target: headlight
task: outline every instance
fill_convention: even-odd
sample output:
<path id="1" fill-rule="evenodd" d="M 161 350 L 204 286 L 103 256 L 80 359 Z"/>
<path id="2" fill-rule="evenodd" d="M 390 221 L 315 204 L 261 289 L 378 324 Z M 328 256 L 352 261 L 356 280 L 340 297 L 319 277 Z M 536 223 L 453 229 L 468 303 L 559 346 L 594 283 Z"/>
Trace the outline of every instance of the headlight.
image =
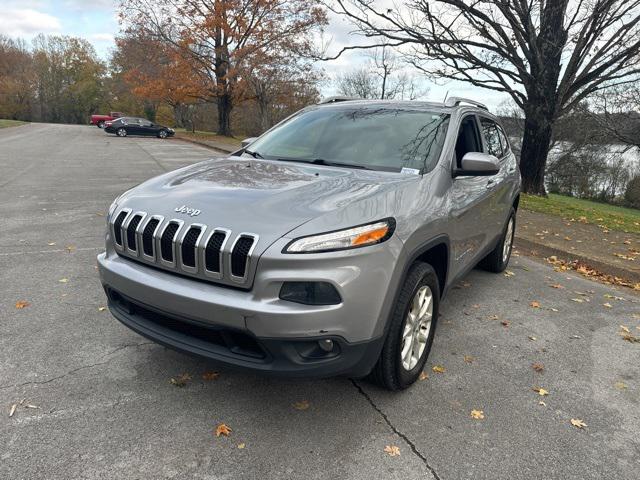
<path id="1" fill-rule="evenodd" d="M 395 221 L 390 218 L 373 223 L 333 232 L 299 238 L 293 241 L 285 247 L 284 253 L 316 253 L 348 249 L 362 247 L 383 242 L 390 238 L 393 233 L 395 226 Z"/>

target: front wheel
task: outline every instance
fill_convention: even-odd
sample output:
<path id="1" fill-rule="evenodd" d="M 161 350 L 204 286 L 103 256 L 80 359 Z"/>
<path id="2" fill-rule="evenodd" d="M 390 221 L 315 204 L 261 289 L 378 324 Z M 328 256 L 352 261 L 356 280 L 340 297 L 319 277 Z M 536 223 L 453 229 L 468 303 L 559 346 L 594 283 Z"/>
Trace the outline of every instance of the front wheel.
<path id="1" fill-rule="evenodd" d="M 101 121 L 100 120 L 97 124 L 97 127 L 101 129 L 104 128 L 105 124 L 105 122 Z"/>
<path id="2" fill-rule="evenodd" d="M 387 336 L 379 358 L 370 376 L 373 381 L 388 390 L 399 390 L 407 388 L 417 380 L 424 367 L 432 345 L 438 316 L 440 293 L 438 278 L 433 268 L 426 263 L 418 262 L 412 266 L 402 287 L 391 317 Z"/>
<path id="3" fill-rule="evenodd" d="M 168 135 L 166 130 L 162 130 L 158 133 L 158 137 L 162 139 L 168 138 L 167 137 Z"/>
<path id="4" fill-rule="evenodd" d="M 512 207 L 511 209 L 509 217 L 500 240 L 492 252 L 483 260 L 482 265 L 489 271 L 497 273 L 503 272 L 507 267 L 511 256 L 515 231 L 515 226 L 516 216 L 515 211 Z"/>
<path id="5" fill-rule="evenodd" d="M 116 132 L 116 134 L 120 137 L 125 137 L 127 136 L 127 132 L 126 129 L 122 128 L 119 128 Z"/>

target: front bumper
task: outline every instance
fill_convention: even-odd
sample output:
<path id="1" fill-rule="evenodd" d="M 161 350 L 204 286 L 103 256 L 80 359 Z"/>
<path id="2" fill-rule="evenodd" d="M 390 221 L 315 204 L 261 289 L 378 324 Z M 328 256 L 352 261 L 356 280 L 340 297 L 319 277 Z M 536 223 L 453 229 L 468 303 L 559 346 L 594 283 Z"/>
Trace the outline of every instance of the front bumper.
<path id="1" fill-rule="evenodd" d="M 341 375 L 364 376 L 372 369 L 382 347 L 385 320 L 388 316 L 388 295 L 390 291 L 391 269 L 382 268 L 382 263 L 394 264 L 396 248 L 379 245 L 346 255 L 320 256 L 281 256 L 282 245 L 275 245 L 260 258 L 260 267 L 250 291 L 231 288 L 162 271 L 119 256 L 111 249 L 97 257 L 101 280 L 109 298 L 109 309 L 118 320 L 140 334 L 168 347 L 217 361 L 232 366 L 292 376 L 316 377 Z M 344 302 L 337 305 L 312 306 L 283 301 L 278 298 L 279 287 L 284 281 L 307 280 L 328 281 L 337 287 Z M 335 347 L 330 353 L 319 350 L 318 341 L 331 338 Z M 372 255 L 378 263 L 372 271 Z"/>

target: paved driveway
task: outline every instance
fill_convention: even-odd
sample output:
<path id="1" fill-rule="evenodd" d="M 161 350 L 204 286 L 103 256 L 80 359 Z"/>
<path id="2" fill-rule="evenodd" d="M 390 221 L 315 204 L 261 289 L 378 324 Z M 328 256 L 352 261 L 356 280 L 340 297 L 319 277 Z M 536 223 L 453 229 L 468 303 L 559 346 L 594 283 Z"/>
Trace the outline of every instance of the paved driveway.
<path id="1" fill-rule="evenodd" d="M 147 178 L 215 155 L 210 151 L 184 143 L 148 138 L 115 138 L 88 126 L 32 125 L 0 130 L 0 478 L 93 479 L 139 478 L 372 479 L 637 479 L 640 471 L 640 344 L 622 340 L 620 324 L 640 337 L 640 299 L 631 292 L 603 286 L 522 257 L 514 258 L 509 277 L 474 270 L 446 299 L 432 354 L 426 368 L 429 377 L 403 393 L 390 394 L 362 381 L 343 379 L 296 381 L 228 371 L 155 345 L 126 329 L 101 308 L 106 302 L 95 271 L 95 256 L 102 250 L 105 210 L 116 195 Z M 215 438 L 214 430 L 222 422 L 232 428 L 231 436 Z M 169 380 L 187 372 L 193 378 L 181 389 Z M 398 446 L 400 456 L 385 454 L 385 446 Z M 482 410 L 485 419 L 471 419 L 471 410 Z M 218 370 L 219 378 L 206 380 L 202 374 Z M 571 419 L 583 420 L 587 428 L 572 427 Z M 550 393 L 543 397 L 532 388 L 541 387 Z M 25 308 L 16 309 L 17 301 L 30 302 Z M 435 365 L 444 367 L 444 374 L 432 371 Z"/>

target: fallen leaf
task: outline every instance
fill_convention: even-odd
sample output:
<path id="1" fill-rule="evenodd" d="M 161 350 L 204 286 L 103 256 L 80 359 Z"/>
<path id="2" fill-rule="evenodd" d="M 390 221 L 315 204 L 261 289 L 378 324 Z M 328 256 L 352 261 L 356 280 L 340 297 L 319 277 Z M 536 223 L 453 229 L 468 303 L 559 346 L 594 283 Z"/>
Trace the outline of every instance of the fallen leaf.
<path id="1" fill-rule="evenodd" d="M 13 404 L 10 409 L 9 413 L 9 417 L 12 417 L 14 414 L 17 408 L 18 404 Z"/>
<path id="2" fill-rule="evenodd" d="M 24 406 L 25 408 L 34 409 L 38 409 L 41 408 L 37 406 L 32 404 L 25 404 Z"/>
<path id="3" fill-rule="evenodd" d="M 388 445 L 384 447 L 384 452 L 393 457 L 398 456 L 400 456 L 400 448 L 394 445 Z"/>
<path id="4" fill-rule="evenodd" d="M 178 387 L 183 387 L 187 385 L 188 381 L 189 381 L 193 378 L 188 373 L 184 373 L 174 378 L 170 378 L 170 383 Z"/>
<path id="5" fill-rule="evenodd" d="M 429 377 L 429 376 L 426 372 L 422 371 L 419 377 L 419 379 L 423 381 L 428 379 Z"/>
<path id="6" fill-rule="evenodd" d="M 565 287 L 563 285 L 559 284 L 553 284 L 549 285 L 551 288 L 558 289 L 564 289 Z"/>
<path id="7" fill-rule="evenodd" d="M 504 272 L 504 276 L 506 277 L 510 277 L 515 276 L 514 272 L 507 270 Z"/>
<path id="8" fill-rule="evenodd" d="M 505 327 L 509 327 L 510 323 L 510 322 L 506 320 L 503 320 L 502 322 L 501 320 L 501 324 Z"/>
<path id="9" fill-rule="evenodd" d="M 624 325 L 620 325 L 620 329 L 624 332 L 627 333 L 631 333 L 629 328 Z"/>
<path id="10" fill-rule="evenodd" d="M 544 366 L 543 364 L 539 362 L 536 362 L 532 364 L 532 368 L 537 372 L 541 372 L 544 370 Z"/>
<path id="11" fill-rule="evenodd" d="M 306 400 L 302 400 L 302 401 L 293 403 L 293 407 L 297 410 L 306 410 L 310 407 L 310 403 Z"/>
<path id="12" fill-rule="evenodd" d="M 530 304 L 531 307 L 534 308 L 540 308 L 540 303 L 537 301 L 532 301 Z"/>
<path id="13" fill-rule="evenodd" d="M 225 424 L 223 423 L 222 423 L 217 426 L 215 433 L 216 437 L 218 437 L 222 435 L 227 436 L 231 433 L 232 429 Z"/>
<path id="14" fill-rule="evenodd" d="M 614 385 L 615 388 L 621 390 L 627 389 L 628 387 L 624 382 L 620 381 L 621 382 L 616 382 Z"/>
<path id="15" fill-rule="evenodd" d="M 533 391 L 537 392 L 540 396 L 544 396 L 549 395 L 549 391 L 548 391 L 543 388 L 539 387 L 535 387 L 534 386 Z"/>
<path id="16" fill-rule="evenodd" d="M 553 312 L 557 312 L 560 311 L 556 308 L 550 307 L 549 310 Z"/>
<path id="17" fill-rule="evenodd" d="M 68 283 L 68 279 L 66 278 L 62 278 L 58 280 L 60 283 Z"/>
<path id="18" fill-rule="evenodd" d="M 474 357 L 469 355 L 464 355 L 463 358 L 464 362 L 469 364 L 473 363 L 474 359 Z"/>
<path id="19" fill-rule="evenodd" d="M 475 419 L 479 419 L 481 420 L 485 418 L 484 413 L 482 410 L 477 410 L 473 409 L 471 412 L 471 418 Z"/>
<path id="20" fill-rule="evenodd" d="M 237 445 L 237 448 L 240 449 L 244 449 L 245 447 L 245 443 L 241 443 Z"/>
<path id="21" fill-rule="evenodd" d="M 65 247 L 68 253 L 74 252 L 73 251 L 77 248 L 74 245 L 68 245 Z"/>
<path id="22" fill-rule="evenodd" d="M 533 336 L 529 336 L 528 338 L 530 339 L 528 340 L 535 341 L 537 340 L 537 337 Z"/>
<path id="23" fill-rule="evenodd" d="M 609 303 L 604 303 L 603 306 L 607 308 L 612 308 L 612 305 Z"/>
<path id="24" fill-rule="evenodd" d="M 571 300 L 578 303 L 583 303 L 584 301 L 583 299 L 579 298 L 572 298 Z"/>
<path id="25" fill-rule="evenodd" d="M 206 372 L 202 374 L 202 379 L 207 381 L 216 380 L 220 375 L 220 373 L 216 371 L 212 371 L 210 372 Z"/>
<path id="26" fill-rule="evenodd" d="M 542 406 L 546 406 L 546 403 L 543 401 L 541 400 L 537 403 Z"/>
<path id="27" fill-rule="evenodd" d="M 51 242 L 46 245 L 50 246 L 55 246 L 56 244 L 55 242 Z"/>
<path id="28" fill-rule="evenodd" d="M 17 309 L 22 309 L 26 307 L 30 306 L 30 302 L 23 300 L 21 300 L 16 302 L 15 307 Z"/>
<path id="29" fill-rule="evenodd" d="M 582 429 L 588 426 L 587 425 L 587 424 L 582 421 L 584 420 L 578 419 L 573 419 L 572 417 L 571 422 L 571 424 L 577 428 Z"/>
<path id="30" fill-rule="evenodd" d="M 439 365 L 435 365 L 432 367 L 432 371 L 436 373 L 444 373 L 446 370 L 444 366 Z"/>
<path id="31" fill-rule="evenodd" d="M 102 306 L 97 309 L 99 310 L 97 311 L 102 312 L 106 310 L 106 307 L 104 306 Z"/>

